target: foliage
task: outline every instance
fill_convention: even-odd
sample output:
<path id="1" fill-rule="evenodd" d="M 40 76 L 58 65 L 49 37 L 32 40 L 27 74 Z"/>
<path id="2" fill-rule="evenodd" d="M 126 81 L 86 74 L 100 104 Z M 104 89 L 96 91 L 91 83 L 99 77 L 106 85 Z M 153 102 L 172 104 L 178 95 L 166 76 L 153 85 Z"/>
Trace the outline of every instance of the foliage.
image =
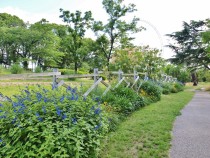
<path id="1" fill-rule="evenodd" d="M 169 47 L 176 53 L 175 58 L 171 58 L 172 62 L 180 64 L 181 63 L 183 63 L 192 68 L 205 68 L 210 69 L 209 64 L 210 60 L 209 56 L 209 52 L 206 48 L 206 42 L 208 41 L 204 34 L 203 35 L 203 41 L 202 38 L 202 32 L 206 32 L 207 30 L 207 26 L 208 22 L 207 20 L 197 21 L 193 21 L 193 20 L 189 22 L 191 23 L 184 22 L 183 25 L 183 29 L 180 31 L 178 31 L 168 35 L 168 36 L 172 38 L 175 42 L 174 44 L 170 44 Z"/>
<path id="2" fill-rule="evenodd" d="M 169 65 L 165 66 L 164 71 L 166 74 L 175 78 L 177 78 L 177 80 L 183 83 L 185 83 L 191 81 L 190 73 L 188 69 L 180 65 L 167 64 Z"/>
<path id="3" fill-rule="evenodd" d="M 68 33 L 67 35 L 63 37 L 62 44 L 62 48 L 65 53 L 65 57 L 63 58 L 66 58 L 65 63 L 67 59 L 68 60 L 69 57 L 71 57 L 71 59 L 74 63 L 74 67 L 75 73 L 76 73 L 80 63 L 81 65 L 81 61 L 87 54 L 87 50 L 89 53 L 91 48 L 89 44 L 94 42 L 90 39 L 85 39 L 84 36 L 87 29 L 91 27 L 91 24 L 93 20 L 91 11 L 88 11 L 84 13 L 84 15 L 81 14 L 83 13 L 77 10 L 75 13 L 71 13 L 70 11 L 66 11 L 62 9 L 60 9 L 61 14 L 60 17 L 60 18 L 64 19 L 62 20 L 68 24 L 68 30 L 67 28 Z"/>
<path id="4" fill-rule="evenodd" d="M 16 158 L 23 157 L 73 157 L 77 158 L 84 157 L 97 157 L 97 155 L 99 150 L 100 140 L 107 131 L 108 123 L 104 112 L 100 104 L 92 100 L 93 99 L 79 97 L 75 88 L 60 89 L 53 87 L 53 90 L 43 88 L 39 86 L 34 89 L 30 90 L 27 88 L 21 91 L 21 94 L 8 99 L 8 101 L 0 104 L 0 144 L 1 148 L 0 153 L 0 157 L 12 157 Z"/>
<path id="5" fill-rule="evenodd" d="M 175 89 L 176 87 L 177 92 L 183 91 L 184 89 L 184 85 L 182 83 L 178 82 L 174 83 L 174 85 Z"/>
<path id="6" fill-rule="evenodd" d="M 41 73 L 42 71 L 41 67 L 39 66 L 38 65 L 35 69 L 35 73 Z"/>
<path id="7" fill-rule="evenodd" d="M 111 105 L 114 111 L 120 113 L 118 114 L 128 115 L 134 111 L 145 105 L 144 102 L 144 98 L 140 96 L 134 91 L 132 89 L 121 86 L 119 86 L 105 95 L 102 99 L 103 102 L 107 102 L 109 105 L 110 107 Z"/>
<path id="8" fill-rule="evenodd" d="M 162 83 L 161 86 L 163 95 L 164 94 L 170 94 L 172 91 L 173 87 L 174 86 L 169 83 Z"/>
<path id="9" fill-rule="evenodd" d="M 143 82 L 141 86 L 139 91 L 140 93 L 140 95 L 142 95 L 148 98 L 150 102 L 155 102 L 160 100 L 161 98 L 161 89 L 158 85 L 151 81 L 145 81 L 147 82 Z"/>
<path id="10" fill-rule="evenodd" d="M 139 19 L 135 17 L 130 21 L 132 22 L 126 22 L 123 18 L 130 13 L 132 13 L 136 11 L 135 5 L 133 4 L 125 5 L 123 4 L 123 0 L 103 0 L 102 3 L 105 10 L 108 15 L 108 20 L 107 24 L 103 24 L 101 21 L 95 22 L 94 21 L 93 29 L 96 33 L 98 36 L 97 40 L 96 40 L 99 47 L 98 47 L 100 52 L 102 52 L 105 59 L 106 65 L 109 71 L 110 58 L 111 59 L 116 47 L 116 45 L 120 45 L 118 47 L 124 48 L 129 45 L 131 45 L 130 41 L 135 38 L 129 37 L 130 32 L 131 33 L 135 33 L 140 31 L 142 29 L 137 27 L 137 23 Z"/>
<path id="11" fill-rule="evenodd" d="M 13 64 L 10 68 L 10 72 L 13 74 L 19 74 L 23 71 L 22 67 L 18 64 Z"/>
<path id="12" fill-rule="evenodd" d="M 5 13 L 0 13 L 0 27 L 25 27 L 24 21 L 18 17 L 14 15 L 13 17 L 12 15 Z"/>

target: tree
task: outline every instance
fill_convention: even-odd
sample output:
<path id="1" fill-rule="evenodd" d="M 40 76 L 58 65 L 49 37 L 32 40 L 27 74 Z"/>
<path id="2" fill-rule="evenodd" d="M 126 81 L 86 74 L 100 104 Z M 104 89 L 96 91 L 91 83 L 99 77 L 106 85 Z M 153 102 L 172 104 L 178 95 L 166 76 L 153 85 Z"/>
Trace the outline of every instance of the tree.
<path id="1" fill-rule="evenodd" d="M 67 65 L 69 65 L 69 62 L 72 61 L 74 62 L 74 69 L 76 74 L 77 72 L 77 70 L 80 64 L 81 59 L 85 56 L 84 52 L 82 48 L 83 46 L 83 41 L 85 34 L 86 30 L 91 27 L 92 21 L 93 21 L 92 14 L 90 11 L 85 12 L 83 16 L 82 13 L 83 12 L 77 11 L 74 13 L 69 12 L 71 11 L 66 11 L 62 9 L 60 9 L 61 13 L 60 18 L 62 18 L 64 22 L 66 22 L 68 25 L 68 31 L 67 35 L 63 38 L 62 44 L 63 50 L 65 53 L 65 60 L 64 60 Z"/>
<path id="2" fill-rule="evenodd" d="M 50 23 L 45 19 L 41 19 L 40 21 L 30 26 L 30 30 L 34 32 L 37 32 L 37 36 L 34 36 L 38 38 L 36 42 L 32 48 L 32 60 L 33 60 L 37 61 L 37 65 L 44 68 L 44 69 L 48 67 L 58 67 L 58 65 L 61 61 L 63 56 L 64 56 L 64 53 L 60 51 L 61 49 L 61 45 L 60 47 L 61 41 L 61 37 L 63 37 L 65 33 L 64 26 L 51 23 Z"/>
<path id="3" fill-rule="evenodd" d="M 190 21 L 190 23 L 184 22 L 183 25 L 183 30 L 166 35 L 170 37 L 176 42 L 168 45 L 176 54 L 174 58 L 171 59 L 172 62 L 180 64 L 185 64 L 189 67 L 193 69 L 201 68 L 205 68 L 210 70 L 210 64 L 209 66 L 210 60 L 208 50 L 207 48 L 206 50 L 206 44 L 203 42 L 202 37 L 202 32 L 205 32 L 207 28 L 207 20 L 203 20 L 205 21 Z M 206 38 L 203 35 L 204 39 Z"/>
<path id="4" fill-rule="evenodd" d="M 99 49 L 103 54 L 106 60 L 106 65 L 109 71 L 110 58 L 111 59 L 116 47 L 126 48 L 125 47 L 125 45 L 130 45 L 130 41 L 134 38 L 130 37 L 130 33 L 135 33 L 140 31 L 142 29 L 137 27 L 137 23 L 139 19 L 135 17 L 130 21 L 132 22 L 127 22 L 124 20 L 126 15 L 129 13 L 134 13 L 132 12 L 136 11 L 135 6 L 134 4 L 130 4 L 127 6 L 123 4 L 123 0 L 103 0 L 102 2 L 103 6 L 109 17 L 107 24 L 103 24 L 101 21 L 95 22 L 93 26 L 93 30 L 95 31 L 98 36 L 97 42 L 99 45 Z"/>
<path id="5" fill-rule="evenodd" d="M 0 27 L 24 27 L 26 26 L 22 19 L 18 18 L 20 17 L 9 15 L 11 14 L 4 13 L 0 13 Z"/>
<path id="6" fill-rule="evenodd" d="M 168 64 L 169 65 L 165 66 L 164 71 L 166 74 L 171 76 L 175 78 L 177 78 L 178 81 L 185 83 L 191 81 L 190 77 L 190 73 L 188 69 L 182 65 L 178 65 Z"/>

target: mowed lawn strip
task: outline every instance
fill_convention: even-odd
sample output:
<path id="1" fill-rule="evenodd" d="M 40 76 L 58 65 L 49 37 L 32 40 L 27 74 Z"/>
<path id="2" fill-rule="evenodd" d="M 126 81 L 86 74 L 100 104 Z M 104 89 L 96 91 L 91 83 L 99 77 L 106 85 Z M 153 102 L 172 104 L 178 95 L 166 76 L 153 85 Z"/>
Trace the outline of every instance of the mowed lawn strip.
<path id="1" fill-rule="evenodd" d="M 115 132 L 110 133 L 107 137 L 107 139 L 103 141 L 102 145 L 103 147 L 100 156 L 102 158 L 161 158 L 168 157 L 169 153 L 171 138 L 171 133 L 176 116 L 180 115 L 180 111 L 192 98 L 195 93 L 185 91 L 179 93 L 162 96 L 161 101 L 154 103 L 139 110 L 134 113 L 129 117 L 128 117 L 126 121 L 122 122 L 119 127 Z"/>

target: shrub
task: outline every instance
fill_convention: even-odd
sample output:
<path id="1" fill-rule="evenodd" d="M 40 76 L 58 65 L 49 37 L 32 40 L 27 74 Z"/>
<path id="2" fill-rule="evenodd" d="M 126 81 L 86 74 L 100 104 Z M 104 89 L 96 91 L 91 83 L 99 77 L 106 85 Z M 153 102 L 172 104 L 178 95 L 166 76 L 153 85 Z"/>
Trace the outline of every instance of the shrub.
<path id="1" fill-rule="evenodd" d="M 37 66 L 35 69 L 35 73 L 41 73 L 42 71 L 40 66 Z"/>
<path id="2" fill-rule="evenodd" d="M 147 82 L 143 82 L 140 88 L 140 94 L 143 93 L 145 93 L 142 95 L 147 97 L 147 100 L 148 98 L 150 102 L 155 102 L 160 100 L 161 98 L 161 88 L 153 82 L 149 81 L 145 81 Z"/>
<path id="3" fill-rule="evenodd" d="M 181 83 L 177 82 L 175 83 L 174 84 L 175 89 L 176 87 L 177 92 L 183 91 L 184 89 L 184 85 Z"/>
<path id="4" fill-rule="evenodd" d="M 100 140 L 108 130 L 108 122 L 100 104 L 92 100 L 93 99 L 79 97 L 75 89 L 69 87 L 65 90 L 56 88 L 53 90 L 46 89 L 39 86 L 35 89 L 31 90 L 27 88 L 23 90 L 19 96 L 14 96 L 11 101 L 9 97 L 7 102 L 0 104 L 0 144 L 1 148 L 0 153 L 0 157 L 11 157 L 15 158 L 24 157 L 38 157 L 42 158 L 49 157 L 76 157 L 80 158 L 91 157 L 96 158 L 99 150 Z"/>
<path id="5" fill-rule="evenodd" d="M 162 89 L 162 93 L 166 95 L 171 93 L 173 88 L 173 86 L 169 83 L 162 83 L 161 85 Z"/>
<path id="6" fill-rule="evenodd" d="M 10 72 L 13 74 L 20 74 L 23 70 L 19 64 L 13 64 L 10 69 Z"/>
<path id="7" fill-rule="evenodd" d="M 105 95 L 102 99 L 103 102 L 107 102 L 113 106 L 115 111 L 116 111 L 120 114 L 124 114 L 127 115 L 134 111 L 140 107 L 145 105 L 144 100 L 144 98 L 140 96 L 135 92 L 132 89 L 120 86 L 112 91 L 111 91 Z"/>

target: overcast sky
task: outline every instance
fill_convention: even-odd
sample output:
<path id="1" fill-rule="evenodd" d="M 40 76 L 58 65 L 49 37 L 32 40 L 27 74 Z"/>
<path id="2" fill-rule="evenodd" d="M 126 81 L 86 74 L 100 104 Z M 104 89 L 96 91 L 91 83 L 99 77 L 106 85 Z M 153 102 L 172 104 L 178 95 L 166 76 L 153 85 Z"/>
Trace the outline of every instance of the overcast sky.
<path id="1" fill-rule="evenodd" d="M 132 14 L 140 18 L 139 26 L 144 26 L 148 30 L 136 34 L 136 40 L 134 41 L 136 45 L 149 45 L 154 48 L 162 49 L 162 57 L 167 58 L 171 57 L 173 54 L 173 52 L 164 46 L 168 44 L 169 40 L 165 35 L 182 29 L 182 25 L 183 21 L 189 22 L 191 20 L 202 20 L 210 18 L 210 0 L 125 0 L 125 3 L 132 3 L 136 4 L 138 11 Z M 22 19 L 26 22 L 34 23 L 44 18 L 51 22 L 59 23 L 63 22 L 59 18 L 60 13 L 59 10 L 61 8 L 74 12 L 75 10 L 79 10 L 83 12 L 91 10 L 93 14 L 93 17 L 97 20 L 103 20 L 107 19 L 106 14 L 102 6 L 102 0 L 0 0 L 0 13 L 5 12 L 14 15 L 16 15 Z"/>

